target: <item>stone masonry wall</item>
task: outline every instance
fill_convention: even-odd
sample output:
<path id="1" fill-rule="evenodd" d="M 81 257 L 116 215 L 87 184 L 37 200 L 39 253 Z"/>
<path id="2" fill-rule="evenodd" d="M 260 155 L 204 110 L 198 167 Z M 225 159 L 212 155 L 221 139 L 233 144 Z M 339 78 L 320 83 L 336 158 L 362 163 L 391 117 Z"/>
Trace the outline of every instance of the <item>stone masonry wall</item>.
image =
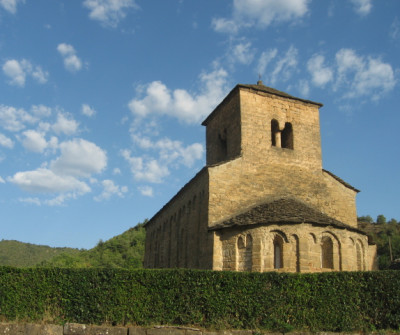
<path id="1" fill-rule="evenodd" d="M 231 135 L 241 137 L 241 156 L 231 161 L 209 168 L 210 174 L 210 195 L 209 222 L 210 228 L 220 221 L 259 203 L 271 199 L 290 196 L 296 197 L 338 220 L 352 226 L 356 226 L 355 191 L 346 187 L 332 177 L 324 175 L 322 167 L 318 105 L 281 97 L 261 92 L 256 92 L 241 88 L 240 93 L 241 123 L 241 133 Z M 286 122 L 290 122 L 293 128 L 294 148 L 290 149 L 273 146 L 271 142 L 271 119 L 277 120 L 281 128 Z M 229 114 L 229 105 L 221 107 L 217 114 L 221 117 Z"/>
<path id="2" fill-rule="evenodd" d="M 146 228 L 146 237 L 144 267 L 149 268 L 193 268 L 210 269 L 212 265 L 212 249 L 213 241 L 208 239 L 213 237 L 207 233 L 208 193 L 208 178 L 207 169 L 205 168 L 194 177 L 174 198 L 147 223 Z"/>
<path id="3" fill-rule="evenodd" d="M 207 125 L 206 130 L 206 156 L 207 165 L 212 165 L 238 157 L 241 153 L 241 124 L 240 113 L 239 96 L 228 96 L 218 108 L 221 112 L 213 113 L 211 119 L 207 119 L 205 123 Z"/>
<path id="4" fill-rule="evenodd" d="M 356 232 L 330 227 L 322 227 L 305 223 L 298 224 L 238 227 L 225 229 L 217 231 L 219 249 L 223 250 L 220 259 L 215 259 L 215 270 L 224 270 L 237 271 L 241 261 L 240 246 L 238 242 L 240 238 L 247 239 L 251 236 L 252 245 L 248 253 L 249 262 L 252 266 L 246 271 L 253 271 L 264 272 L 269 271 L 302 272 L 341 271 L 359 271 L 370 270 L 370 251 L 367 237 Z M 332 241 L 333 247 L 332 268 L 323 268 L 321 256 L 322 241 L 324 237 L 328 238 Z M 282 267 L 275 270 L 274 261 L 274 239 L 277 235 L 281 237 L 283 242 L 281 259 Z"/>

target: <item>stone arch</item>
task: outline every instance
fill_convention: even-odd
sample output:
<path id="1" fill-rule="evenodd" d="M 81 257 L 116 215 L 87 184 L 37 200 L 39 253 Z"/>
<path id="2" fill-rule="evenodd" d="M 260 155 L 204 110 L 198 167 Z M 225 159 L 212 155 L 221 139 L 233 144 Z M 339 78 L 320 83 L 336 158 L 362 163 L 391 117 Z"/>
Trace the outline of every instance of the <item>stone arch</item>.
<path id="1" fill-rule="evenodd" d="M 322 237 L 321 242 L 321 267 L 327 269 L 334 269 L 333 250 L 333 242 L 330 236 L 326 235 Z"/>
<path id="2" fill-rule="evenodd" d="M 321 268 L 336 270 L 341 270 L 342 266 L 341 253 L 341 245 L 340 241 L 336 235 L 329 231 L 326 231 L 322 233 L 320 247 L 321 245 Z"/>
<path id="3" fill-rule="evenodd" d="M 273 253 L 274 257 L 273 260 L 274 269 L 280 269 L 284 267 L 284 242 L 285 242 L 284 238 L 281 234 L 277 233 L 274 234 L 273 243 Z"/>
<path id="4" fill-rule="evenodd" d="M 365 263 L 364 252 L 364 248 L 361 240 L 358 239 L 355 243 L 356 253 L 356 267 L 357 271 L 361 271 L 365 270 Z"/>

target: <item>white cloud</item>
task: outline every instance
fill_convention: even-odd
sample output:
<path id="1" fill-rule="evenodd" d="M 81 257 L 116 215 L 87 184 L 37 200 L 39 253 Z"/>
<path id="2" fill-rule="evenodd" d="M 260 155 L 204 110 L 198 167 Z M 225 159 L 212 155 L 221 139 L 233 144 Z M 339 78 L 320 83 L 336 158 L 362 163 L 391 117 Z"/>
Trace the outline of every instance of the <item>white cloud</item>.
<path id="1" fill-rule="evenodd" d="M 41 104 L 39 105 L 32 105 L 31 108 L 31 112 L 38 117 L 48 117 L 50 116 L 52 111 L 51 108 Z"/>
<path id="2" fill-rule="evenodd" d="M 395 40 L 399 38 L 400 36 L 400 22 L 397 16 L 392 23 L 390 29 L 390 34 L 391 38 L 395 39 Z"/>
<path id="3" fill-rule="evenodd" d="M 79 123 L 70 117 L 70 115 L 63 113 L 59 112 L 57 116 L 57 121 L 52 125 L 52 129 L 56 134 L 60 134 L 62 133 L 68 135 L 72 135 L 76 133 L 79 125 Z"/>
<path id="4" fill-rule="evenodd" d="M 32 204 L 39 206 L 41 206 L 41 202 L 39 198 L 35 197 L 36 198 L 29 197 L 27 198 L 19 198 L 19 201 L 23 203 Z"/>
<path id="5" fill-rule="evenodd" d="M 113 171 L 113 175 L 121 175 L 121 170 L 118 168 L 114 168 Z"/>
<path id="6" fill-rule="evenodd" d="M 166 85 L 159 81 L 155 81 L 147 85 L 144 98 L 135 98 L 130 101 L 128 106 L 134 115 L 140 117 L 144 117 L 151 114 L 166 115 L 178 118 L 179 120 L 190 124 L 199 122 L 206 117 L 221 100 L 227 91 L 226 82 L 227 72 L 221 68 L 209 73 L 204 73 L 200 75 L 201 88 L 198 93 L 192 94 L 183 89 L 176 89 L 172 91 L 168 89 Z"/>
<path id="7" fill-rule="evenodd" d="M 0 105 L 0 127 L 13 132 L 17 132 L 25 128 L 25 124 L 32 124 L 38 121 L 38 119 L 34 117 L 22 109 L 17 109 L 10 106 Z"/>
<path id="8" fill-rule="evenodd" d="M 150 149 L 157 150 L 159 155 L 159 160 L 164 163 L 168 165 L 172 163 L 178 164 L 182 164 L 188 167 L 193 166 L 194 162 L 202 158 L 203 156 L 204 150 L 203 146 L 199 143 L 195 143 L 190 145 L 186 147 L 179 141 L 174 141 L 168 138 L 166 138 L 152 142 L 149 138 L 145 137 L 141 137 L 134 134 L 133 133 L 132 138 L 135 144 L 137 144 L 140 148 L 145 149 Z"/>
<path id="9" fill-rule="evenodd" d="M 154 195 L 153 188 L 149 186 L 141 186 L 139 187 L 138 188 L 138 189 L 142 195 L 150 197 L 153 197 Z"/>
<path id="10" fill-rule="evenodd" d="M 43 133 L 38 132 L 34 130 L 28 130 L 23 132 L 24 140 L 23 138 L 22 143 L 25 148 L 30 151 L 41 153 L 45 150 L 47 146 L 47 142 L 45 138 Z"/>
<path id="11" fill-rule="evenodd" d="M 233 13 L 231 19 L 219 18 L 213 18 L 212 25 L 216 32 L 235 33 L 241 28 L 246 27 L 256 26 L 260 28 L 264 28 L 274 23 L 289 22 L 293 22 L 305 16 L 308 12 L 308 5 L 310 0 L 237 0 L 233 0 Z"/>
<path id="12" fill-rule="evenodd" d="M 5 182 L 5 181 L 0 175 L 0 183 L 4 184 Z"/>
<path id="13" fill-rule="evenodd" d="M 392 90 L 396 84 L 395 74 L 391 65 L 383 62 L 378 58 L 359 56 L 353 49 L 341 49 L 336 54 L 337 71 L 338 73 L 335 88 L 337 89 L 344 86 L 347 87 L 345 97 L 350 98 L 364 96 L 369 96 L 374 100 L 379 99 L 382 95 Z"/>
<path id="14" fill-rule="evenodd" d="M 233 47 L 233 49 L 230 53 L 234 60 L 234 61 L 238 62 L 242 64 L 248 65 L 253 61 L 254 55 L 254 49 L 252 49 L 252 46 L 250 42 L 242 42 L 244 43 L 239 43 Z"/>
<path id="15" fill-rule="evenodd" d="M 20 61 L 13 59 L 5 62 L 2 68 L 5 75 L 10 78 L 9 83 L 11 85 L 22 87 L 26 86 L 25 85 L 27 75 L 32 76 L 35 80 L 41 84 L 43 84 L 47 82 L 49 76 L 48 72 L 42 70 L 41 66 L 34 66 L 28 61 L 24 59 Z"/>
<path id="16" fill-rule="evenodd" d="M 91 117 L 95 115 L 96 113 L 96 111 L 91 107 L 87 104 L 82 104 L 82 109 L 81 107 L 82 114 L 84 114 L 86 116 Z"/>
<path id="17" fill-rule="evenodd" d="M 36 170 L 20 172 L 16 173 L 13 177 L 9 177 L 7 180 L 15 184 L 25 191 L 36 193 L 52 193 L 75 192 L 79 194 L 84 194 L 91 191 L 90 190 L 89 186 L 85 183 L 71 176 L 66 175 L 62 176 L 56 174 L 51 170 L 44 168 L 40 168 Z"/>
<path id="18" fill-rule="evenodd" d="M 284 82 L 290 79 L 293 73 L 296 71 L 298 62 L 297 58 L 298 54 L 298 50 L 295 47 L 291 46 L 282 58 L 277 59 L 273 70 L 269 77 L 272 85 L 279 81 Z"/>
<path id="19" fill-rule="evenodd" d="M 131 152 L 128 150 L 122 150 L 122 156 L 126 159 L 130 166 L 130 168 L 135 180 L 141 181 L 145 181 L 153 183 L 161 183 L 164 177 L 168 176 L 170 174 L 169 170 L 166 165 L 160 164 L 156 159 L 149 159 L 145 161 L 142 157 L 131 156 Z"/>
<path id="20" fill-rule="evenodd" d="M 309 72 L 310 72 L 312 77 L 312 81 L 315 85 L 319 87 L 323 87 L 329 82 L 333 80 L 333 73 L 332 69 L 324 65 L 325 60 L 324 56 L 316 54 L 311 57 L 311 58 L 307 63 L 307 68 Z"/>
<path id="21" fill-rule="evenodd" d="M 218 32 L 222 33 L 235 34 L 239 31 L 240 27 L 239 23 L 232 19 L 218 18 L 213 18 L 212 22 L 212 26 L 215 31 Z"/>
<path id="22" fill-rule="evenodd" d="M 105 151 L 93 143 L 82 139 L 76 139 L 64 142 L 59 145 L 62 155 L 50 163 L 51 170 L 60 175 L 78 177 L 88 177 L 94 173 L 99 173 L 103 171 L 107 164 L 107 156 Z"/>
<path id="23" fill-rule="evenodd" d="M 14 143 L 11 139 L 4 135 L 5 134 L 0 133 L 0 146 L 11 149 L 14 145 Z"/>
<path id="24" fill-rule="evenodd" d="M 101 184 L 102 184 L 103 188 L 103 192 L 98 196 L 93 199 L 97 201 L 107 200 L 112 197 L 111 196 L 115 195 L 121 198 L 124 197 L 124 193 L 127 193 L 128 189 L 125 185 L 121 187 L 117 185 L 116 186 L 112 180 L 103 180 Z"/>
<path id="25" fill-rule="evenodd" d="M 72 45 L 64 43 L 62 43 L 57 46 L 58 53 L 59 52 L 63 58 L 64 63 L 64 67 L 69 71 L 71 72 L 75 72 L 79 71 L 82 67 L 82 62 L 78 56 L 76 55 L 76 51 Z"/>
<path id="26" fill-rule="evenodd" d="M 355 8 L 356 13 L 362 16 L 369 14 L 372 8 L 372 0 L 350 0 L 353 4 Z"/>
<path id="27" fill-rule="evenodd" d="M 4 8 L 7 11 L 13 14 L 15 14 L 17 10 L 17 4 L 19 3 L 23 3 L 26 1 L 24 0 L 0 0 L 0 6 Z"/>
<path id="28" fill-rule="evenodd" d="M 134 0 L 85 0 L 83 3 L 84 6 L 90 10 L 89 16 L 91 19 L 99 21 L 102 25 L 112 27 L 116 27 L 119 22 L 126 16 L 126 11 L 132 8 L 138 8 Z"/>
<path id="29" fill-rule="evenodd" d="M 9 60 L 4 63 L 3 67 L 3 70 L 4 74 L 10 78 L 9 84 L 12 85 L 23 87 L 25 84 L 26 76 L 25 72 L 20 63 L 16 60 Z"/>
<path id="30" fill-rule="evenodd" d="M 263 51 L 259 59 L 258 63 L 257 70 L 260 75 L 262 75 L 264 74 L 269 63 L 277 56 L 278 50 L 275 48 L 264 52 Z"/>

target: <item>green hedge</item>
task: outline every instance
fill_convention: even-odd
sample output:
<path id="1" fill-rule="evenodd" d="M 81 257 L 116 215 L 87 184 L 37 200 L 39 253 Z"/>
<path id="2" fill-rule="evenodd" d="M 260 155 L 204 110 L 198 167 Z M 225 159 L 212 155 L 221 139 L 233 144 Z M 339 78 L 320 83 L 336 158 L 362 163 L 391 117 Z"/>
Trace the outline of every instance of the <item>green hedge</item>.
<path id="1" fill-rule="evenodd" d="M 19 269 L 0 266 L 0 320 L 6 321 L 53 322 L 61 323 L 68 322 L 95 324 L 125 324 L 148 325 L 153 324 L 192 325 L 209 328 L 235 328 L 277 330 L 346 331 L 357 330 L 398 329 L 400 324 L 400 272 L 392 271 L 370 272 L 338 272 L 313 274 L 257 273 L 242 273 L 187 270 L 141 270 L 133 271 L 109 269 Z"/>

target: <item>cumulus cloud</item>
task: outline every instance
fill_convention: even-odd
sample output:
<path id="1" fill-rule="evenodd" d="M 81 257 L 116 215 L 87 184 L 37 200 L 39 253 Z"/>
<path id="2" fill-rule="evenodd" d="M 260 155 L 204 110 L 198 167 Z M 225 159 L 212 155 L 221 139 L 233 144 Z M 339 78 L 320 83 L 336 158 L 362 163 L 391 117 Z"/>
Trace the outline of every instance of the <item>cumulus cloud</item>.
<path id="1" fill-rule="evenodd" d="M 7 11 L 13 14 L 15 14 L 17 10 L 17 7 L 18 3 L 23 3 L 26 1 L 24 0 L 0 0 L 0 6 Z"/>
<path id="2" fill-rule="evenodd" d="M 4 135 L 5 134 L 0 133 L 0 146 L 11 149 L 14 145 L 14 143 L 11 139 Z"/>
<path id="3" fill-rule="evenodd" d="M 31 110 L 32 114 L 38 117 L 48 117 L 51 115 L 52 111 L 52 109 L 51 108 L 41 104 L 39 105 L 33 105 L 31 106 Z"/>
<path id="4" fill-rule="evenodd" d="M 312 77 L 312 81 L 316 86 L 323 87 L 329 82 L 333 80 L 333 73 L 332 69 L 324 65 L 325 60 L 324 56 L 316 54 L 317 55 L 312 56 L 307 63 L 307 68 L 310 73 Z"/>
<path id="5" fill-rule="evenodd" d="M 69 114 L 64 114 L 66 113 L 59 112 L 57 116 L 57 120 L 52 126 L 52 130 L 57 134 L 61 134 L 72 135 L 76 133 L 78 129 L 79 123 L 72 118 Z"/>
<path id="6" fill-rule="evenodd" d="M 216 32 L 230 33 L 234 33 L 238 32 L 240 28 L 255 26 L 259 28 L 264 28 L 274 23 L 288 22 L 292 22 L 305 16 L 309 12 L 308 5 L 311 0 L 282 0 L 278 1 L 274 0 L 233 0 L 233 11 L 232 18 L 214 18 L 212 21 L 212 26 Z"/>
<path id="7" fill-rule="evenodd" d="M 107 164 L 107 156 L 105 151 L 93 143 L 82 139 L 75 139 L 70 141 L 62 142 L 59 146 L 61 153 L 60 157 L 51 162 L 51 170 L 60 175 L 64 175 L 76 177 L 88 177 L 92 174 L 102 172 L 105 168 Z"/>
<path id="8" fill-rule="evenodd" d="M 9 79 L 9 84 L 14 86 L 25 87 L 26 77 L 29 76 L 33 77 L 38 83 L 43 84 L 47 82 L 49 74 L 45 71 L 39 66 L 33 66 L 29 61 L 24 59 L 20 61 L 13 59 L 5 62 L 2 68 L 4 73 Z"/>
<path id="9" fill-rule="evenodd" d="M 11 106 L 0 105 L 0 126 L 6 130 L 13 132 L 17 132 L 25 128 L 27 124 L 32 124 L 38 121 L 38 119 L 25 111 L 24 109 L 17 109 Z"/>
<path id="10" fill-rule="evenodd" d="M 76 55 L 76 51 L 74 47 L 72 45 L 64 43 L 62 43 L 57 46 L 57 50 L 63 58 L 64 66 L 67 70 L 71 72 L 75 72 L 79 71 L 82 67 L 82 62 L 78 56 Z"/>
<path id="11" fill-rule="evenodd" d="M 89 16 L 91 19 L 99 21 L 103 26 L 116 27 L 120 21 L 126 16 L 126 12 L 131 8 L 138 8 L 134 0 L 85 0 L 83 3 L 84 6 L 90 10 Z"/>
<path id="12" fill-rule="evenodd" d="M 148 152 L 155 152 L 154 156 L 133 156 L 129 150 L 123 150 L 122 155 L 129 164 L 132 173 L 135 180 L 153 183 L 159 183 L 163 182 L 163 179 L 169 175 L 171 169 L 177 169 L 181 166 L 192 167 L 195 162 L 203 158 L 204 150 L 203 146 L 199 143 L 196 143 L 186 146 L 180 141 L 174 141 L 168 138 L 164 138 L 156 141 L 154 141 L 147 137 L 132 134 L 132 138 L 135 146 Z"/>
<path id="13" fill-rule="evenodd" d="M 43 133 L 33 130 L 28 130 L 23 132 L 24 137 L 22 141 L 23 146 L 28 150 L 34 152 L 42 153 L 46 148 L 47 146 L 47 142 Z"/>
<path id="14" fill-rule="evenodd" d="M 154 183 L 161 183 L 164 177 L 169 176 L 170 172 L 167 166 L 161 164 L 155 159 L 150 159 L 146 160 L 142 157 L 133 156 L 129 150 L 123 150 L 122 155 L 129 164 L 130 168 L 135 180 L 140 181 L 144 181 Z"/>
<path id="15" fill-rule="evenodd" d="M 82 109 L 81 107 L 82 114 L 84 114 L 86 116 L 91 117 L 95 115 L 96 113 L 96 111 L 91 107 L 87 104 L 82 104 Z"/>
<path id="16" fill-rule="evenodd" d="M 125 196 L 123 195 L 128 192 L 128 188 L 125 186 L 120 187 L 120 186 L 113 184 L 115 183 L 111 180 L 103 180 L 101 183 L 103 187 L 103 189 L 102 193 L 98 196 L 94 197 L 94 200 L 99 201 L 107 200 L 111 198 L 111 197 L 115 195 L 121 198 Z"/>
<path id="17" fill-rule="evenodd" d="M 107 162 L 107 157 L 105 151 L 93 143 L 82 139 L 74 139 L 74 140 L 63 142 L 57 146 L 61 152 L 60 156 L 49 163 L 45 163 L 39 168 L 35 170 L 17 172 L 6 180 L 16 185 L 25 191 L 33 193 L 51 194 L 56 195 L 53 199 L 38 200 L 40 204 L 44 204 L 52 206 L 61 205 L 68 199 L 74 199 L 92 191 L 83 178 L 93 179 L 92 174 L 100 173 L 105 169 Z M 30 138 L 33 144 L 24 143 L 25 147 L 31 145 L 30 149 L 34 151 L 43 151 L 46 147 L 55 146 L 57 139 L 53 138 L 47 143 L 41 133 L 34 131 L 27 131 L 23 133 L 27 139 Z M 112 193 L 118 195 L 128 192 L 126 187 L 118 187 L 118 192 L 108 181 L 102 183 L 104 190 L 100 197 L 105 198 Z M 35 200 L 33 203 L 39 204 Z"/>
<path id="18" fill-rule="evenodd" d="M 145 196 L 152 197 L 154 196 L 153 188 L 149 186 L 141 186 L 139 187 L 138 188 L 139 192 L 143 195 Z"/>
<path id="19" fill-rule="evenodd" d="M 225 70 L 221 68 L 208 73 L 204 73 L 200 75 L 200 79 L 201 87 L 199 92 L 192 94 L 183 89 L 176 89 L 172 91 L 165 84 L 160 81 L 155 81 L 145 86 L 145 93 L 143 97 L 132 99 L 129 103 L 129 108 L 134 115 L 138 117 L 144 117 L 151 114 L 166 115 L 175 117 L 181 121 L 190 124 L 197 123 L 206 117 L 221 100 L 227 91 L 227 74 Z"/>
<path id="20" fill-rule="evenodd" d="M 356 13 L 362 16 L 369 14 L 372 9 L 372 0 L 349 0 L 353 3 Z"/>
<path id="21" fill-rule="evenodd" d="M 361 56 L 351 49 L 341 49 L 336 53 L 337 73 L 336 89 L 344 86 L 348 87 L 345 97 L 352 98 L 352 97 L 369 96 L 374 100 L 378 99 L 384 94 L 392 90 L 396 86 L 396 81 L 394 71 L 391 65 L 382 61 L 381 59 L 377 58 Z"/>
<path id="22" fill-rule="evenodd" d="M 7 180 L 15 184 L 25 191 L 36 193 L 60 193 L 73 191 L 82 194 L 90 192 L 90 187 L 85 183 L 71 176 L 66 175 L 62 176 L 56 174 L 51 170 L 44 168 L 39 168 L 38 170 L 19 172 Z"/>

